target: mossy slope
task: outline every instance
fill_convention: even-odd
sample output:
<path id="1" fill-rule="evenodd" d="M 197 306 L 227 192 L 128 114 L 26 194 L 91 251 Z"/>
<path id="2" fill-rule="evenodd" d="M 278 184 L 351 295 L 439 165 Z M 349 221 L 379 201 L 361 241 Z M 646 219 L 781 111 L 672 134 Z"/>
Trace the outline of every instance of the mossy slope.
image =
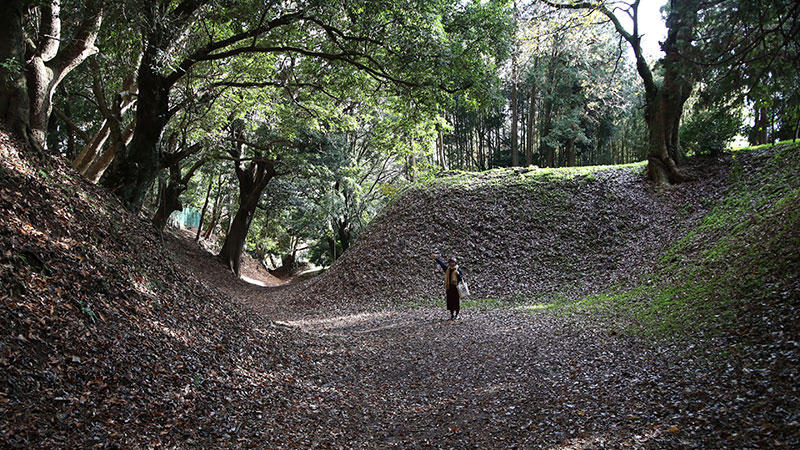
<path id="1" fill-rule="evenodd" d="M 731 168 L 727 180 L 728 188 L 723 198 L 690 230 L 661 254 L 654 269 L 642 276 L 637 286 L 617 287 L 576 300 L 564 299 L 547 309 L 577 312 L 615 319 L 615 323 L 627 323 L 624 331 L 662 336 L 699 332 L 713 336 L 745 335 L 755 339 L 771 332 L 791 332 L 798 320 L 797 307 L 800 300 L 800 152 L 797 145 L 784 144 L 773 147 L 744 149 L 728 154 L 726 163 Z"/>

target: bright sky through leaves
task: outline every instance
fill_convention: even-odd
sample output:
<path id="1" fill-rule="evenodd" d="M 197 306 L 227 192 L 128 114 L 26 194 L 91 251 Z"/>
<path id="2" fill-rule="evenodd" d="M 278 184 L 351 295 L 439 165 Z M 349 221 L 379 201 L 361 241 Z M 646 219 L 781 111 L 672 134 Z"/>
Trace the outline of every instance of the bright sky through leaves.
<path id="1" fill-rule="evenodd" d="M 639 32 L 642 36 L 642 46 L 648 61 L 652 62 L 660 59 L 663 55 L 658 42 L 665 39 L 667 30 L 660 10 L 662 6 L 667 3 L 663 0 L 642 0 L 639 7 Z M 630 20 L 626 20 L 625 14 L 619 14 L 628 31 L 632 31 L 632 24 Z"/>

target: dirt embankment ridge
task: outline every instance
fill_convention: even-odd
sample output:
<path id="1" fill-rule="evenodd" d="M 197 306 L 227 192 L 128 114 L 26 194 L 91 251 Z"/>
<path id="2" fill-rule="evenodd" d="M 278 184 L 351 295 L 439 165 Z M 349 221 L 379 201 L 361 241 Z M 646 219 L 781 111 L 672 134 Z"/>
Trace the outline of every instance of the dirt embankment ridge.
<path id="1" fill-rule="evenodd" d="M 0 443 L 13 447 L 172 446 L 206 446 L 233 445 L 244 436 L 254 443 L 272 433 L 255 416 L 261 411 L 278 407 L 300 389 L 282 379 L 290 373 L 310 371 L 311 361 L 296 359 L 304 346 L 300 332 L 277 328 L 268 320 L 247 311 L 232 298 L 199 280 L 166 249 L 150 224 L 127 212 L 111 194 L 83 180 L 61 161 L 47 157 L 40 160 L 20 150 L 20 144 L 0 130 L 0 418 Z"/>
<path id="2" fill-rule="evenodd" d="M 697 180 L 665 189 L 657 189 L 648 184 L 642 175 L 643 165 L 522 171 L 497 170 L 478 175 L 461 174 L 410 188 L 401 194 L 370 226 L 353 247 L 326 272 L 310 283 L 305 295 L 310 302 L 355 303 L 361 307 L 372 304 L 422 301 L 439 297 L 441 289 L 437 266 L 429 257 L 430 253 L 457 258 L 468 279 L 472 295 L 476 298 L 542 300 L 558 295 L 577 297 L 590 294 L 627 281 L 653 266 L 659 254 L 694 225 L 723 194 L 728 166 L 717 161 L 701 161 L 684 169 Z"/>

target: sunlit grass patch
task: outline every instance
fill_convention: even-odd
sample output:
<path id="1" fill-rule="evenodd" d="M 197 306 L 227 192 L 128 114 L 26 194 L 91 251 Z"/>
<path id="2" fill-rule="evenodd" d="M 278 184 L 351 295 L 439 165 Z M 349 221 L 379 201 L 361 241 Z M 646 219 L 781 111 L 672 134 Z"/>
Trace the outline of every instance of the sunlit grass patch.
<path id="1" fill-rule="evenodd" d="M 533 313 L 552 310 L 558 307 L 552 303 L 534 303 L 532 304 L 528 304 L 515 306 L 514 309 L 520 311 L 526 312 Z"/>
<path id="2" fill-rule="evenodd" d="M 653 272 L 643 275 L 636 286 L 619 286 L 600 293 L 576 299 L 558 297 L 548 307 L 531 310 L 590 316 L 599 321 L 607 320 L 626 324 L 624 332 L 628 334 L 666 337 L 701 331 L 706 335 L 714 336 L 737 329 L 751 308 L 764 304 L 776 305 L 782 308 L 796 307 L 797 299 L 790 300 L 792 278 L 797 276 L 797 263 L 800 259 L 800 157 L 797 144 L 777 147 L 773 153 L 758 156 L 746 166 L 734 159 L 731 175 L 731 188 L 693 229 L 663 253 Z"/>
<path id="3" fill-rule="evenodd" d="M 799 142 L 794 140 L 790 139 L 772 143 L 753 146 L 735 147 L 727 151 L 732 152 L 736 152 L 745 151 L 758 150 L 775 147 L 776 146 L 781 146 L 785 145 L 792 146 L 796 145 Z"/>
<path id="4" fill-rule="evenodd" d="M 435 185 L 446 186 L 458 185 L 465 188 L 478 187 L 489 185 L 494 186 L 549 183 L 553 181 L 584 180 L 589 181 L 595 178 L 598 173 L 611 170 L 630 170 L 636 172 L 642 172 L 646 165 L 646 161 L 625 164 L 548 168 L 540 168 L 536 166 L 512 168 L 497 168 L 481 172 L 457 171 L 448 171 L 445 176 L 427 178 L 409 186 L 414 187 Z"/>

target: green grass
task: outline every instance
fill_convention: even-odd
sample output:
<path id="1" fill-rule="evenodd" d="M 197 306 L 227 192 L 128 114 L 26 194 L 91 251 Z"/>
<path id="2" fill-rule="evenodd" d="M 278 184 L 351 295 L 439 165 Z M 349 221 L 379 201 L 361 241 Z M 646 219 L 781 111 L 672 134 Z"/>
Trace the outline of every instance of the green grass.
<path id="1" fill-rule="evenodd" d="M 515 169 L 505 168 L 497 168 L 482 172 L 476 172 L 458 171 L 447 176 L 422 180 L 408 187 L 420 187 L 424 188 L 433 185 L 451 186 L 456 185 L 468 186 L 473 185 L 479 186 L 492 185 L 525 184 L 534 184 L 549 183 L 556 180 L 584 180 L 588 181 L 594 179 L 596 174 L 603 171 L 628 169 L 634 171 L 643 171 L 646 165 L 646 161 L 626 164 L 551 168 L 538 168 L 525 172 L 518 173 Z"/>
<path id="2" fill-rule="evenodd" d="M 788 140 L 780 141 L 775 143 L 769 144 L 765 144 L 753 146 L 738 147 L 730 149 L 729 152 L 733 152 L 754 150 L 758 150 L 771 148 L 776 146 L 791 145 L 795 145 L 799 141 L 795 141 L 790 139 Z"/>
<path id="3" fill-rule="evenodd" d="M 731 186 L 724 198 L 710 211 L 694 229 L 664 252 L 656 269 L 641 279 L 637 287 L 621 287 L 579 299 L 559 297 L 549 304 L 534 303 L 520 308 L 534 313 L 577 314 L 590 315 L 598 320 L 626 324 L 623 331 L 628 334 L 667 337 L 702 331 L 706 335 L 717 335 L 741 327 L 749 308 L 766 300 L 774 302 L 777 294 L 791 289 L 790 283 L 797 277 L 800 258 L 800 149 L 794 144 L 774 146 L 772 155 L 746 167 L 735 157 L 730 182 Z"/>

